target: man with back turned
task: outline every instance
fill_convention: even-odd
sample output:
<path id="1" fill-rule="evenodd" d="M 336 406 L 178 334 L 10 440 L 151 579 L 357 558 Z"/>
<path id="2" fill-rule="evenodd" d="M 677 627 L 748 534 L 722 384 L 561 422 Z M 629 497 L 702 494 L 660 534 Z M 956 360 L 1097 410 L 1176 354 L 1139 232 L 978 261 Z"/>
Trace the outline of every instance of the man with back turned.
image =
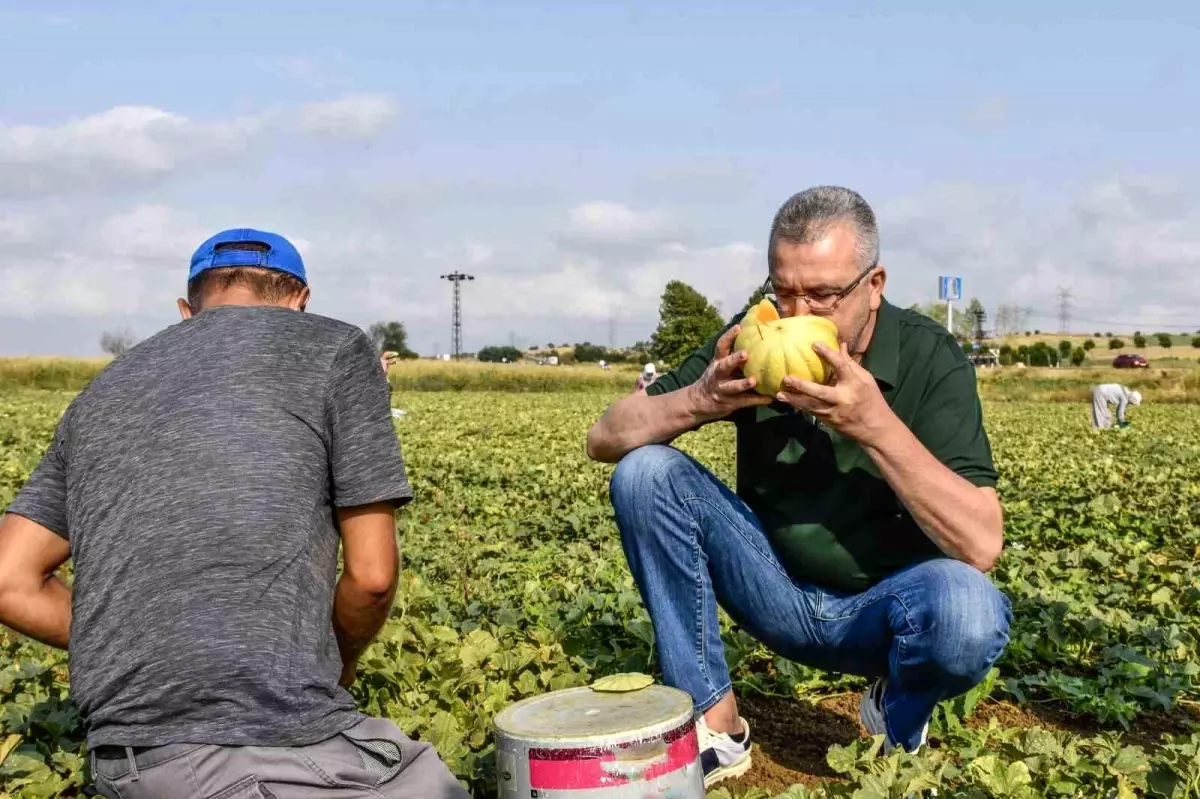
<path id="1" fill-rule="evenodd" d="M 361 329 L 304 311 L 310 295 L 303 263 L 295 248 L 279 235 L 245 229 L 226 231 L 206 241 L 192 257 L 187 299 L 177 302 L 183 319 L 117 358 L 69 405 L 41 462 L 0 522 L 0 623 L 69 652 L 72 696 L 85 718 L 92 776 L 101 795 L 126 799 L 373 797 L 459 799 L 467 795 L 428 744 L 410 741 L 393 723 L 360 714 L 346 688 L 354 682 L 359 657 L 387 619 L 396 587 L 398 559 L 393 512 L 412 497 L 393 423 L 378 355 Z M 70 588 L 54 574 L 70 558 L 75 574 Z M 338 578 L 339 546 L 345 566 Z"/>

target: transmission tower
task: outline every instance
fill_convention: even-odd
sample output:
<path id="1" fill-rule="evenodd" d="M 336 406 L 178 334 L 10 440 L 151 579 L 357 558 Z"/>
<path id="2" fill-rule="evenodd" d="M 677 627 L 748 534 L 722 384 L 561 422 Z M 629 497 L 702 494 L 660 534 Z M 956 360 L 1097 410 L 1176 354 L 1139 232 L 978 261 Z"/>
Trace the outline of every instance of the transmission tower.
<path id="1" fill-rule="evenodd" d="M 1057 291 L 1057 296 L 1059 304 L 1059 311 L 1060 333 L 1066 333 L 1069 331 L 1069 323 L 1070 319 L 1072 294 L 1071 289 L 1067 288 L 1059 287 Z"/>
<path id="2" fill-rule="evenodd" d="M 977 345 L 984 339 L 986 316 L 986 311 L 982 308 L 978 308 L 973 312 L 974 320 L 974 338 Z"/>
<path id="3" fill-rule="evenodd" d="M 452 354 L 454 359 L 459 359 L 462 352 L 462 327 L 460 286 L 463 281 L 474 281 L 474 276 L 458 272 L 454 272 L 446 275 L 440 275 L 441 279 L 450 280 L 453 286 Z"/>

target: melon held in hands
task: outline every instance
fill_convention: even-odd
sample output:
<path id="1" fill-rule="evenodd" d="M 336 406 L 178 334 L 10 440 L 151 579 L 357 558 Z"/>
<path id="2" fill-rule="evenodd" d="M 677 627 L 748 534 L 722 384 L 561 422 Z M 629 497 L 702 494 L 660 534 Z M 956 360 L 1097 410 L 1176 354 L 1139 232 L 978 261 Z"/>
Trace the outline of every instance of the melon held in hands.
<path id="1" fill-rule="evenodd" d="M 828 383 L 832 376 L 830 366 L 813 351 L 813 344 L 819 341 L 835 351 L 839 349 L 837 327 L 827 318 L 812 315 L 770 319 L 775 312 L 772 306 L 769 313 L 757 306 L 748 312 L 742 322 L 742 328 L 735 340 L 735 350 L 745 350 L 748 356 L 742 370 L 746 377 L 752 377 L 756 379 L 755 392 L 771 397 L 779 392 L 784 377 L 790 376 L 822 384 Z"/>

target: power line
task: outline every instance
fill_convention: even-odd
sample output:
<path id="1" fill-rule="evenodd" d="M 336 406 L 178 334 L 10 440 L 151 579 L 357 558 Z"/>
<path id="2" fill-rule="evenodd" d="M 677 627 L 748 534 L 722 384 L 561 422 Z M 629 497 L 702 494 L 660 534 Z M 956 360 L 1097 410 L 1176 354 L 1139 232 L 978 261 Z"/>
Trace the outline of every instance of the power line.
<path id="1" fill-rule="evenodd" d="M 460 286 L 463 281 L 474 281 L 474 276 L 465 274 L 461 272 L 454 272 L 446 275 L 440 275 L 441 279 L 450 280 L 453 286 L 452 350 L 454 359 L 459 359 L 462 352 L 462 329 Z"/>
<path id="2" fill-rule="evenodd" d="M 1200 330 L 1200 314 L 1194 323 L 1171 322 L 1160 320 L 1134 319 L 1136 320 L 1086 318 L 1073 316 L 1073 321 L 1080 324 L 1104 326 L 1136 328 L 1146 329 L 1155 328 L 1167 329 L 1174 328 L 1188 330 Z M 1034 318 L 1043 319 L 1052 319 L 1057 313 L 1048 311 L 1029 309 L 1021 309 L 1031 311 Z M 1022 329 L 1027 328 L 1027 317 L 1022 317 L 1026 319 L 1020 326 Z"/>

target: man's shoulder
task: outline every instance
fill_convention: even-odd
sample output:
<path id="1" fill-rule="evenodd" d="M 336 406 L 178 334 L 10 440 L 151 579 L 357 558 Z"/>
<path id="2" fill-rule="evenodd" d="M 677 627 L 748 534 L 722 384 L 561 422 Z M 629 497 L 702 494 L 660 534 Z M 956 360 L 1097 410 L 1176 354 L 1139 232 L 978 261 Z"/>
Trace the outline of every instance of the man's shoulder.
<path id="1" fill-rule="evenodd" d="M 358 334 L 366 338 L 366 333 L 361 328 L 338 319 L 308 312 L 293 312 L 285 317 L 284 324 L 290 327 L 299 329 L 325 342 L 334 342 L 341 344 Z"/>
<path id="2" fill-rule="evenodd" d="M 266 355 L 283 357 L 286 361 L 299 358 L 309 364 L 331 363 L 338 350 L 359 336 L 367 340 L 365 331 L 351 324 L 321 315 L 284 309 L 283 308 L 218 308 L 174 324 L 152 335 L 115 359 L 101 371 L 76 399 L 82 403 L 88 402 L 93 395 L 125 390 L 131 384 L 140 385 L 148 381 L 159 383 L 193 369 L 198 362 L 227 362 Z"/>

